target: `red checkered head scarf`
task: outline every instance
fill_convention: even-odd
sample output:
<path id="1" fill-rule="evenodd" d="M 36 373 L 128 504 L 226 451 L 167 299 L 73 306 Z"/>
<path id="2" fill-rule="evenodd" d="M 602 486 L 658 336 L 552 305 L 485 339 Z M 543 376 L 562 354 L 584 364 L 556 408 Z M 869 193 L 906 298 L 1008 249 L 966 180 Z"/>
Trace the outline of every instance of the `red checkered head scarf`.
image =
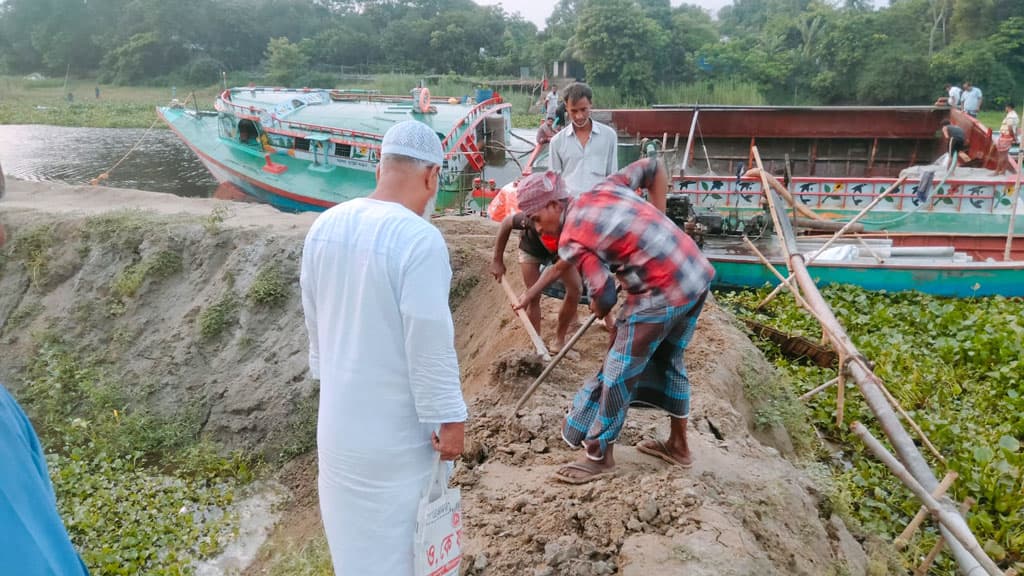
<path id="1" fill-rule="evenodd" d="M 518 208 L 528 217 L 532 217 L 551 202 L 566 199 L 569 195 L 563 179 L 560 175 L 554 172 L 549 171 L 541 173 L 534 173 L 527 176 L 520 181 L 517 190 Z"/>

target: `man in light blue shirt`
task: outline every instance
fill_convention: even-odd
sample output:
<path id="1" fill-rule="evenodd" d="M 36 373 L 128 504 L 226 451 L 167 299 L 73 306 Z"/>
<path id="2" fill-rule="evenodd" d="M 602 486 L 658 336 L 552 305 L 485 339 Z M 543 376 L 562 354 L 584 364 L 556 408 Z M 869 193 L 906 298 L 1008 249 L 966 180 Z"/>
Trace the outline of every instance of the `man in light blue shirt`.
<path id="1" fill-rule="evenodd" d="M 74 548 L 56 507 L 56 499 L 41 446 L 31 424 L 19 405 L 4 386 L 0 384 L 0 573 L 22 576 L 88 576 L 88 572 Z M 3 226 L 0 222 L 0 249 L 4 245 L 6 237 Z M 5 189 L 3 175 L 0 168 L 0 198 L 4 196 Z"/>
<path id="2" fill-rule="evenodd" d="M 88 576 L 88 572 L 72 544 L 56 507 L 56 500 L 39 441 L 28 419 L 17 403 L 4 387 L 0 386 L 0 491 L 0 572 L 22 576 Z"/>
<path id="3" fill-rule="evenodd" d="M 972 86 L 970 82 L 965 82 L 961 98 L 963 110 L 972 117 L 977 117 L 979 111 L 983 101 L 982 91 L 977 86 Z"/>
<path id="4" fill-rule="evenodd" d="M 591 115 L 593 94 L 591 88 L 583 83 L 573 83 L 564 90 L 564 100 L 570 121 L 567 127 L 559 132 L 550 142 L 550 170 L 561 174 L 571 196 L 576 197 L 580 194 L 592 189 L 618 170 L 617 157 L 617 134 L 611 127 L 592 120 Z"/>

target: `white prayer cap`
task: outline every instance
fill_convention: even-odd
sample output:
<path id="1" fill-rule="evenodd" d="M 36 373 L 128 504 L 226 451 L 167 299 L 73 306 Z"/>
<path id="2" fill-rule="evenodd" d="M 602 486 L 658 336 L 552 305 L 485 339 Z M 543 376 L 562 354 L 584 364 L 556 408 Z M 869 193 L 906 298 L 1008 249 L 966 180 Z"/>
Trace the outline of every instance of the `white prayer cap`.
<path id="1" fill-rule="evenodd" d="M 442 165 L 444 155 L 440 140 L 437 134 L 424 123 L 414 120 L 407 120 L 394 125 L 384 134 L 381 146 L 381 155 L 394 154 L 421 160 L 437 165 Z"/>

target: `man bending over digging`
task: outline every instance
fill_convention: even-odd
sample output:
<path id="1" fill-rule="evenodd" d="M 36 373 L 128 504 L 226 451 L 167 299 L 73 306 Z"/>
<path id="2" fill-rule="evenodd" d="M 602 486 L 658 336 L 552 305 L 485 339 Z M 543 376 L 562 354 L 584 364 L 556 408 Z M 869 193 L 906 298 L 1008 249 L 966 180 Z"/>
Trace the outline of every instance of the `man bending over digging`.
<path id="1" fill-rule="evenodd" d="M 629 404 L 641 404 L 661 408 L 670 414 L 670 434 L 667 441 L 648 439 L 637 445 L 638 450 L 684 468 L 693 464 L 686 438 L 690 388 L 682 355 L 693 334 L 715 272 L 692 239 L 664 215 L 669 177 L 660 161 L 647 158 L 633 163 L 590 190 L 571 200 L 561 177 L 551 172 L 527 176 L 518 187 L 519 209 L 529 217 L 541 233 L 559 237 L 559 262 L 547 268 L 538 280 L 521 297 L 517 307 L 524 308 L 542 289 L 575 264 L 591 293 L 590 309 L 602 319 L 616 303 L 616 286 L 608 268 L 617 270 L 615 276 L 628 295 L 617 320 L 615 339 L 597 375 L 587 381 L 575 396 L 561 433 L 571 447 L 583 447 L 585 457 L 560 469 L 554 478 L 572 484 L 581 484 L 612 475 L 614 468 L 613 445 L 622 430 Z M 646 202 L 634 192 L 639 188 L 647 188 L 652 203 Z"/>

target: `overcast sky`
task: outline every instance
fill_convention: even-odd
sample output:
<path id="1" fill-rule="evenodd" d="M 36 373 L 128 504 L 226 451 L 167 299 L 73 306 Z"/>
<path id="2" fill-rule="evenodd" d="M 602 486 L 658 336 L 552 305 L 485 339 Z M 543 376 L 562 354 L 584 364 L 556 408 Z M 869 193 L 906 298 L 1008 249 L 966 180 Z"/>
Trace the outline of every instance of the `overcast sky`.
<path id="1" fill-rule="evenodd" d="M 539 29 L 543 29 L 546 22 L 558 0 L 475 0 L 480 5 L 501 5 L 507 13 L 513 13 L 518 12 L 526 19 L 537 25 Z M 713 17 L 719 8 L 732 3 L 731 0 L 691 0 L 687 3 L 696 5 L 709 10 Z M 671 5 L 676 6 L 682 4 L 683 0 L 671 0 Z"/>

